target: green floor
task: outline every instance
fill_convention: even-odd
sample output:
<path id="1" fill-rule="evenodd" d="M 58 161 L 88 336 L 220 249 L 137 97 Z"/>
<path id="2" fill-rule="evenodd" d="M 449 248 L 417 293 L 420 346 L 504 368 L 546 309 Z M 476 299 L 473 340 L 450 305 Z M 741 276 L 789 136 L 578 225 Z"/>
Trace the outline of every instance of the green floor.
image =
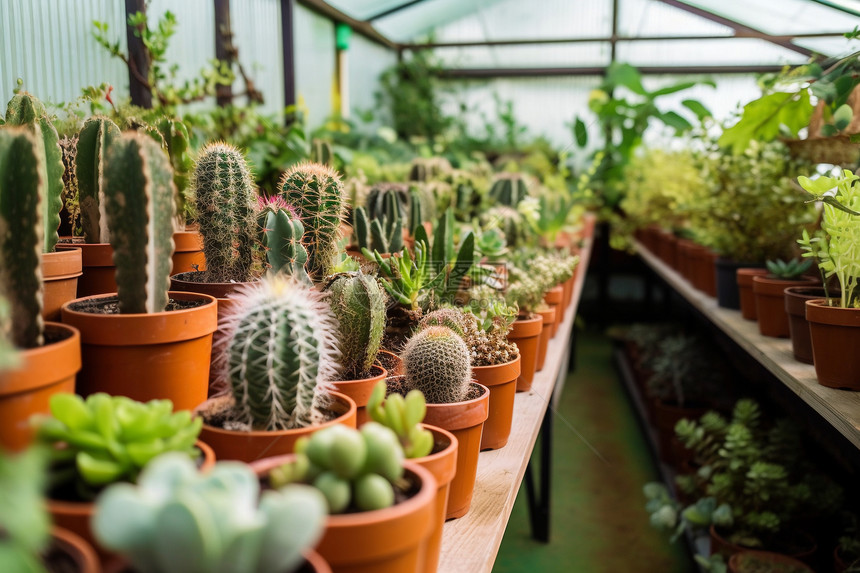
<path id="1" fill-rule="evenodd" d="M 608 573 L 683 573 L 696 570 L 679 542 L 674 546 L 650 527 L 643 506 L 642 485 L 656 478 L 656 470 L 611 360 L 611 342 L 598 332 L 580 332 L 577 371 L 567 378 L 554 430 L 550 544 L 542 544 L 531 539 L 524 485 L 519 493 L 493 571 L 497 573 L 524 572 Z M 583 440 L 588 441 L 598 455 Z"/>

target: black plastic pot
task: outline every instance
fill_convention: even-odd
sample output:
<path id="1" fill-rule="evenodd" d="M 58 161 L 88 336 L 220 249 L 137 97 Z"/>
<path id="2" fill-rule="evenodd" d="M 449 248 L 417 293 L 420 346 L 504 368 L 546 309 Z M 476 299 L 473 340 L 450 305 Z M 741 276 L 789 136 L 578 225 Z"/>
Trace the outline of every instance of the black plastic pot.
<path id="1" fill-rule="evenodd" d="M 720 257 L 716 262 L 717 300 L 720 307 L 737 310 L 740 310 L 740 297 L 737 282 L 736 272 L 740 268 L 764 268 L 763 263 L 758 263 L 740 262 Z"/>

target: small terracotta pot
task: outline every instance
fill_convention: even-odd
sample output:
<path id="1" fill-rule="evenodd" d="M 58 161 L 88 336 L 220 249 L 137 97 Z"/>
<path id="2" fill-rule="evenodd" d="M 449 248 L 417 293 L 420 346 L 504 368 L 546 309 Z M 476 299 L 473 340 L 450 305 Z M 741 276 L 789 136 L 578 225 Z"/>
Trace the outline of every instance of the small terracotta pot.
<path id="1" fill-rule="evenodd" d="M 544 365 L 551 333 L 552 325 L 555 320 L 556 309 L 550 307 L 544 311 L 537 311 L 536 314 L 540 315 L 542 319 L 542 328 L 539 337 L 536 364 L 536 370 L 541 371 Z"/>
<path id="2" fill-rule="evenodd" d="M 175 248 L 172 258 L 172 268 L 171 273 L 173 275 L 197 270 L 201 271 L 206 270 L 206 263 L 205 256 L 203 252 L 203 238 L 199 231 L 191 230 L 173 232 L 173 237 Z"/>
<path id="3" fill-rule="evenodd" d="M 253 431 L 245 432 L 225 429 L 209 425 L 204 423 L 200 435 L 201 439 L 211 446 L 219 460 L 237 460 L 250 463 L 264 458 L 292 453 L 296 441 L 303 436 L 309 435 L 321 429 L 337 424 L 341 424 L 351 428 L 356 428 L 356 405 L 348 396 L 335 392 L 330 392 L 334 400 L 329 408 L 338 415 L 324 423 L 298 429 L 270 431 Z M 230 397 L 224 396 L 209 399 L 197 408 L 195 415 L 217 401 L 230 400 Z"/>
<path id="4" fill-rule="evenodd" d="M 70 559 L 74 563 L 75 569 L 78 573 L 101 573 L 101 568 L 98 557 L 93 547 L 86 541 L 78 535 L 68 530 L 61 527 L 53 526 L 51 529 L 52 547 L 57 549 Z"/>
<path id="5" fill-rule="evenodd" d="M 78 280 L 82 273 L 82 261 L 80 249 L 76 248 L 41 254 L 41 269 L 44 287 L 42 317 L 46 321 L 60 321 L 60 309 L 63 304 L 76 298 Z"/>
<path id="6" fill-rule="evenodd" d="M 446 519 L 461 517 L 468 512 L 471 502 L 477 471 L 478 455 L 481 448 L 481 439 L 483 426 L 488 416 L 490 392 L 488 388 L 473 382 L 473 386 L 478 386 L 483 390 L 480 397 L 462 402 L 447 404 L 427 404 L 427 411 L 424 422 L 447 430 L 458 439 L 457 469 L 456 474 L 451 483 L 446 515 Z"/>
<path id="7" fill-rule="evenodd" d="M 520 356 L 514 360 L 500 365 L 472 367 L 472 376 L 478 383 L 488 387 L 490 391 L 488 416 L 484 424 L 481 441 L 481 450 L 499 449 L 507 443 L 511 430 L 514 405 L 514 397 L 516 393 L 516 383 L 520 373 Z"/>
<path id="8" fill-rule="evenodd" d="M 728 558 L 738 553 L 751 550 L 749 548 L 732 543 L 721 535 L 712 524 L 709 529 L 710 542 L 710 554 L 713 555 L 718 553 Z M 791 557 L 805 562 L 814 555 L 817 550 L 817 545 L 812 537 L 802 532 L 796 532 L 795 537 L 803 539 L 808 542 L 807 547 L 789 555 Z"/>
<path id="9" fill-rule="evenodd" d="M 794 280 L 773 279 L 766 276 L 754 276 L 752 280 L 756 304 L 756 311 L 760 334 L 764 336 L 780 338 L 787 338 L 790 334 L 788 318 L 785 308 L 784 290 L 789 287 L 796 286 L 807 286 L 816 285 L 816 279 L 805 278 Z"/>
<path id="10" fill-rule="evenodd" d="M 707 408 L 699 408 L 681 407 L 656 399 L 651 401 L 651 415 L 652 422 L 658 433 L 659 452 L 661 460 L 676 467 L 688 459 L 692 453 L 685 449 L 682 443 L 676 438 L 675 427 L 678 421 L 685 418 L 693 420 L 697 420 L 707 412 Z"/>
<path id="11" fill-rule="evenodd" d="M 731 556 L 728 563 L 730 573 L 754 573 L 762 570 L 758 566 L 751 568 L 746 568 L 743 566 L 744 560 L 747 556 L 756 558 L 759 562 L 768 564 L 773 566 L 773 569 L 766 569 L 777 571 L 790 569 L 793 571 L 813 573 L 815 572 L 806 564 L 792 557 L 777 553 L 765 551 L 744 550 Z"/>
<path id="12" fill-rule="evenodd" d="M 370 378 L 358 380 L 353 380 L 335 381 L 331 382 L 332 386 L 339 392 L 349 397 L 355 403 L 357 408 L 356 417 L 356 426 L 359 427 L 368 420 L 368 416 L 366 408 L 369 398 L 374 387 L 381 381 L 387 379 L 388 373 L 386 369 L 378 365 L 373 365 Z"/>
<path id="13" fill-rule="evenodd" d="M 762 268 L 741 268 L 737 270 L 736 279 L 738 287 L 740 304 L 740 309 L 742 317 L 747 320 L 757 320 L 756 303 L 755 295 L 753 292 L 753 276 L 765 276 L 769 272 Z"/>
<path id="14" fill-rule="evenodd" d="M 515 321 L 507 335 L 508 341 L 515 343 L 519 349 L 521 360 L 521 372 L 517 382 L 517 391 L 527 391 L 531 389 L 532 384 L 537 365 L 537 354 L 540 334 L 543 327 L 543 320 L 541 316 L 535 314 L 533 318 L 519 319 Z"/>
<path id="15" fill-rule="evenodd" d="M 206 295 L 178 292 L 169 292 L 170 299 L 205 303 L 194 308 L 145 314 L 107 314 L 91 313 L 74 310 L 74 305 L 78 302 L 108 297 L 101 295 L 76 300 L 64 305 L 61 310 L 63 322 L 78 328 L 81 333 L 82 368 L 78 378 L 77 392 L 83 396 L 98 392 L 127 396 L 136 400 L 171 399 L 175 410 L 191 410 L 204 401 L 207 396 L 212 337 L 217 325 L 217 307 L 215 299 Z"/>
<path id="16" fill-rule="evenodd" d="M 49 339 L 65 338 L 38 348 L 19 351 L 21 362 L 16 370 L 6 371 L 0 377 L 0 445 L 0 449 L 22 450 L 31 442 L 34 433 L 28 419 L 34 414 L 47 414 L 50 410 L 49 406 L 50 398 L 56 393 L 75 393 L 75 376 L 81 367 L 81 338 L 77 329 L 63 324 L 46 322 L 45 333 Z"/>
<path id="17" fill-rule="evenodd" d="M 692 272 L 692 250 L 697 246 L 694 242 L 688 239 L 683 239 L 679 238 L 677 244 L 677 272 L 689 282 L 691 280 Z"/>
<path id="18" fill-rule="evenodd" d="M 555 286 L 544 294 L 544 302 L 552 307 L 556 311 L 551 330 L 551 337 L 554 338 L 558 330 L 563 314 L 564 310 L 561 304 L 563 300 L 563 288 L 560 286 Z"/>
<path id="19" fill-rule="evenodd" d="M 93 295 L 118 292 L 115 277 L 116 268 L 113 261 L 113 250 L 110 243 L 58 243 L 56 247 L 57 251 L 80 249 L 82 260 L 82 275 L 78 278 L 77 299 Z"/>
<path id="20" fill-rule="evenodd" d="M 420 490 L 407 500 L 384 509 L 371 511 L 328 516 L 325 530 L 316 550 L 328 563 L 334 573 L 398 573 L 421 571 L 425 557 L 424 553 L 427 541 L 435 526 L 434 503 L 437 491 L 436 481 L 430 471 L 407 460 L 404 465 L 406 475 L 420 483 Z M 251 465 L 259 477 L 263 477 L 272 469 L 294 460 L 293 455 L 283 455 L 257 461 Z"/>
<path id="21" fill-rule="evenodd" d="M 332 573 L 332 569 L 326 560 L 318 553 L 312 550 L 307 550 L 303 552 L 305 559 L 305 564 L 298 569 L 297 573 Z"/>
<path id="22" fill-rule="evenodd" d="M 399 376 L 403 374 L 403 366 L 402 359 L 396 354 L 387 350 L 380 350 L 377 356 L 377 362 L 388 371 L 389 376 Z"/>
<path id="23" fill-rule="evenodd" d="M 860 309 L 827 306 L 826 299 L 806 300 L 806 318 L 809 323 L 815 369 L 819 384 L 829 387 L 860 390 Z"/>
<path id="24" fill-rule="evenodd" d="M 573 275 L 567 280 L 562 283 L 563 289 L 563 309 L 565 310 L 571 305 L 573 292 L 576 276 L 576 270 Z"/>
<path id="25" fill-rule="evenodd" d="M 825 298 L 825 288 L 818 286 L 796 286 L 786 288 L 784 292 L 785 311 L 788 315 L 793 354 L 796 360 L 809 364 L 813 364 L 813 355 L 809 324 L 806 318 L 806 307 L 805 302 L 809 300 Z"/>

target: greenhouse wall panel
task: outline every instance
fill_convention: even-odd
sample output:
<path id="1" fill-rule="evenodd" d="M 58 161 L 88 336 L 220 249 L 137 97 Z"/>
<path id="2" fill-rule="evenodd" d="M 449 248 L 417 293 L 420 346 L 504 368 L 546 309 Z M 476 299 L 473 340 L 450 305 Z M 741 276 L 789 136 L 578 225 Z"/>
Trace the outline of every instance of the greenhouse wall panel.
<path id="1" fill-rule="evenodd" d="M 318 127 L 333 111 L 333 94 L 335 86 L 336 64 L 335 27 L 332 21 L 297 4 L 294 7 L 294 32 L 296 99 L 300 105 L 306 107 L 308 112 L 307 119 L 309 128 Z"/>
<path id="2" fill-rule="evenodd" d="M 397 63 L 397 56 L 396 52 L 354 33 L 349 50 L 349 78 L 350 108 L 353 114 L 368 111 L 374 111 L 374 126 L 381 125 L 380 114 L 384 112 L 378 109 L 376 101 L 376 94 L 380 89 L 379 76 L 387 69 Z"/>
<path id="3" fill-rule="evenodd" d="M 265 101 L 261 110 L 267 113 L 280 113 L 284 107 L 283 50 L 281 27 L 281 2 L 277 0 L 231 0 L 231 21 L 236 45 L 239 51 L 239 59 L 246 71 L 254 81 L 256 88 L 262 92 Z M 233 87 L 234 93 L 244 92 L 244 83 L 238 78 Z"/>

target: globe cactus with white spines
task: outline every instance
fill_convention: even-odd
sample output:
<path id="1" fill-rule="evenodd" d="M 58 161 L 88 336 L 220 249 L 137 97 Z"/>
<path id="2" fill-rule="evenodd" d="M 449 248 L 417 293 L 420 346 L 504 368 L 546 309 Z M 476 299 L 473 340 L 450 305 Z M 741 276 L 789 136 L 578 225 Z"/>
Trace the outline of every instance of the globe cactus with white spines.
<path id="1" fill-rule="evenodd" d="M 406 389 L 419 389 L 424 395 L 428 404 L 454 403 L 466 400 L 468 396 L 472 379 L 470 353 L 466 344 L 456 332 L 444 326 L 429 326 L 412 336 L 401 354 L 404 372 Z"/>

